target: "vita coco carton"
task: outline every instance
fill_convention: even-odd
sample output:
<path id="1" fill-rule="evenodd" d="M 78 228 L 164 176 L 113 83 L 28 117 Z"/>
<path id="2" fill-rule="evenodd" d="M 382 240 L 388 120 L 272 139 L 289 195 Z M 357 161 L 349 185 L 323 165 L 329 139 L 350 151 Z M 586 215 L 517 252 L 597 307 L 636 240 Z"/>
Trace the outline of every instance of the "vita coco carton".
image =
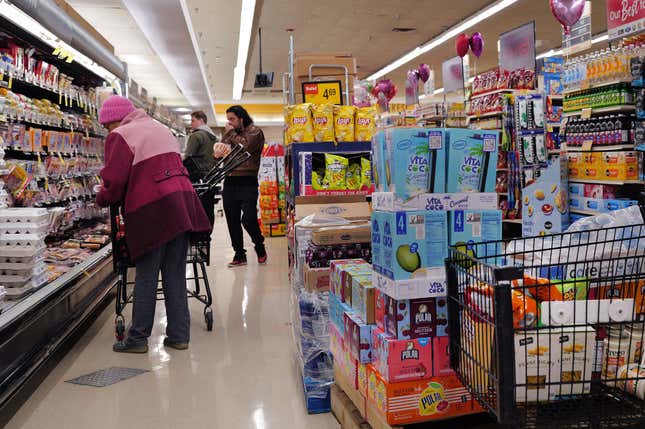
<path id="1" fill-rule="evenodd" d="M 447 175 L 446 192 L 450 193 L 459 192 L 495 192 L 496 173 L 498 153 L 499 133 L 462 129 L 446 129 L 447 149 Z"/>
<path id="2" fill-rule="evenodd" d="M 449 213 L 449 242 L 451 246 L 456 246 L 467 254 L 475 258 L 483 258 L 484 263 L 491 263 L 495 262 L 484 258 L 501 254 L 501 246 L 499 243 L 493 244 L 477 244 L 482 242 L 497 241 L 502 240 L 502 214 L 500 210 L 457 210 Z"/>
<path id="3" fill-rule="evenodd" d="M 447 253 L 447 216 L 445 212 L 412 211 L 414 212 L 381 213 L 383 235 L 382 240 L 382 264 L 375 270 L 391 280 L 406 280 L 417 277 L 424 277 L 427 273 L 426 268 L 443 266 Z"/>
<path id="4" fill-rule="evenodd" d="M 425 192 L 445 192 L 445 132 L 441 129 L 413 128 L 390 128 L 385 131 L 385 150 L 384 155 L 385 178 L 388 184 L 387 190 L 394 193 L 397 201 L 405 202 Z"/>
<path id="5" fill-rule="evenodd" d="M 386 179 L 385 158 L 385 131 L 382 130 L 375 133 L 372 139 L 372 173 L 376 191 L 384 192 L 388 191 L 388 184 Z"/>
<path id="6" fill-rule="evenodd" d="M 382 228 L 380 222 L 380 211 L 372 211 L 371 216 L 371 232 L 372 254 L 372 266 L 378 267 L 382 265 L 381 258 L 382 260 Z"/>

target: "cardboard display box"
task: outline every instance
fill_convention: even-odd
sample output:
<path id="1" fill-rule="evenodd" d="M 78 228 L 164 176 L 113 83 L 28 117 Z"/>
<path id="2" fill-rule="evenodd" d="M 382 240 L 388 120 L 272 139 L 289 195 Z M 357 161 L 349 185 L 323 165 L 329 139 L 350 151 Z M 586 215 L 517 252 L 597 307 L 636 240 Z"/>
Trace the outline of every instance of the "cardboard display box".
<path id="1" fill-rule="evenodd" d="M 305 264 L 304 271 L 304 283 L 306 291 L 315 292 L 326 292 L 330 290 L 330 267 L 316 268 L 312 268 L 307 264 Z"/>
<path id="2" fill-rule="evenodd" d="M 354 244 L 357 243 L 367 243 L 371 242 L 371 225 L 368 223 L 354 225 L 333 227 L 319 229 L 312 234 L 312 243 L 316 245 Z"/>
<path id="3" fill-rule="evenodd" d="M 369 220 L 371 213 L 370 207 L 364 195 L 358 195 L 354 196 L 335 197 L 323 196 L 300 196 L 296 197 L 295 220 L 298 221 L 312 214 L 340 217 L 350 220 Z"/>

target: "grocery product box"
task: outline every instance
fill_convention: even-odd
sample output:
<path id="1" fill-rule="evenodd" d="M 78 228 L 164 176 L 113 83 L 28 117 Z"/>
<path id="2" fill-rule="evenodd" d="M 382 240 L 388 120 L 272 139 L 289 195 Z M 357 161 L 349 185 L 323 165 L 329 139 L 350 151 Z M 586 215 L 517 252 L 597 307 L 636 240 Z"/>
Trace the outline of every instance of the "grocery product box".
<path id="1" fill-rule="evenodd" d="M 375 271 L 372 273 L 373 279 L 373 285 L 377 287 L 383 294 L 398 300 L 407 299 L 413 299 L 429 297 L 444 297 L 447 293 L 447 288 L 445 268 L 439 267 L 435 267 L 426 269 L 422 276 L 406 280 L 393 280 Z"/>
<path id="2" fill-rule="evenodd" d="M 297 221 L 311 215 L 321 215 L 337 217 L 342 217 L 349 220 L 369 219 L 370 215 L 370 207 L 366 200 L 364 195 L 357 195 L 350 197 L 344 197 L 343 202 L 339 202 L 337 197 L 329 196 L 296 196 L 295 219 Z"/>
<path id="3" fill-rule="evenodd" d="M 588 296 L 589 300 L 619 300 L 634 299 L 634 312 L 639 316 L 645 315 L 645 280 L 632 281 L 621 282 L 615 281 L 606 283 L 592 282 L 589 289 Z"/>
<path id="4" fill-rule="evenodd" d="M 343 339 L 345 335 L 345 330 L 344 313 L 351 313 L 352 311 L 351 307 L 342 302 L 337 296 L 333 294 L 329 294 L 329 314 L 330 322 L 338 331 Z"/>
<path id="5" fill-rule="evenodd" d="M 423 194 L 418 198 L 419 210 L 436 211 L 469 210 L 496 210 L 499 206 L 499 195 L 495 192 L 468 192 L 470 193 L 430 194 Z"/>
<path id="6" fill-rule="evenodd" d="M 602 175 L 604 180 L 614 180 L 618 181 L 627 180 L 639 180 L 639 156 L 637 152 L 633 151 L 629 151 L 627 152 L 601 152 L 597 153 L 601 156 L 601 161 Z"/>
<path id="7" fill-rule="evenodd" d="M 581 152 L 568 152 L 567 157 L 568 175 L 569 179 L 581 179 L 585 177 L 583 173 L 584 169 L 584 165 Z"/>
<path id="8" fill-rule="evenodd" d="M 386 313 L 385 300 L 387 296 L 381 291 L 377 288 L 375 288 L 375 323 L 378 329 L 385 331 L 385 318 Z"/>
<path id="9" fill-rule="evenodd" d="M 353 278 L 352 293 L 352 308 L 366 323 L 372 325 L 376 323 L 375 318 L 375 288 L 372 283 L 372 276 L 370 275 L 366 277 L 357 277 Z"/>
<path id="10" fill-rule="evenodd" d="M 552 337 L 547 331 L 528 330 L 514 335 L 516 390 L 516 401 L 521 403 L 551 400 L 555 398 L 555 387 L 549 383 L 557 382 L 553 374 L 557 372 L 555 356 L 557 348 L 553 348 Z"/>
<path id="11" fill-rule="evenodd" d="M 340 360 L 345 349 L 343 336 L 339 330 L 334 323 L 330 322 L 329 328 L 330 346 L 330 351 L 332 355 L 336 361 Z"/>
<path id="12" fill-rule="evenodd" d="M 596 332 L 592 327 L 585 326 L 574 328 L 565 328 L 552 333 L 551 348 L 555 362 L 553 366 L 554 372 L 551 378 L 551 382 L 558 383 L 551 388 L 557 396 L 564 396 L 586 394 L 590 393 L 590 385 L 596 352 Z"/>
<path id="13" fill-rule="evenodd" d="M 304 271 L 304 283 L 305 289 L 311 292 L 326 292 L 330 290 L 330 267 L 318 268 L 312 268 L 307 264 L 305 264 Z"/>
<path id="14" fill-rule="evenodd" d="M 419 196 L 410 197 L 405 200 L 397 199 L 395 192 L 374 192 L 372 195 L 372 209 L 375 211 L 384 211 L 388 212 L 397 211 L 411 211 L 420 210 Z"/>
<path id="15" fill-rule="evenodd" d="M 583 189 L 583 196 L 587 198 L 604 199 L 616 199 L 619 190 L 618 186 L 614 185 L 594 184 L 575 184 L 575 185 L 570 185 L 570 191 L 572 186 L 576 187 L 576 190 L 582 187 Z"/>
<path id="16" fill-rule="evenodd" d="M 432 377 L 432 341 L 428 338 L 422 338 L 410 340 L 398 340 L 389 336 L 384 332 L 377 329 L 372 331 L 372 349 L 373 359 L 372 364 L 379 373 L 387 382 L 394 383 L 423 379 L 427 379 Z"/>
<path id="17" fill-rule="evenodd" d="M 361 223 L 345 226 L 325 227 L 318 229 L 312 233 L 311 240 L 313 244 L 318 245 L 353 244 L 358 243 L 369 243 L 371 240 L 371 227 L 369 223 Z"/>
<path id="18" fill-rule="evenodd" d="M 361 363 L 370 363 L 372 359 L 371 342 L 372 344 L 372 330 L 375 325 L 368 325 L 358 317 L 358 315 L 352 312 L 345 312 L 343 316 L 344 318 L 344 331 L 345 345 L 350 354 L 350 356 L 356 359 Z"/>
<path id="19" fill-rule="evenodd" d="M 447 172 L 446 191 L 450 193 L 461 192 L 495 192 L 497 160 L 498 156 L 499 133 L 464 129 L 447 129 L 446 134 L 448 143 L 447 154 Z"/>
<path id="20" fill-rule="evenodd" d="M 367 397 L 368 382 L 367 371 L 367 365 L 369 364 L 364 364 L 358 363 L 358 390 L 363 397 Z"/>
<path id="21" fill-rule="evenodd" d="M 341 287 L 343 292 L 343 301 L 351 307 L 352 305 L 353 291 L 352 293 L 353 286 L 355 281 L 369 283 L 371 283 L 371 273 L 372 271 L 369 265 L 360 265 L 353 267 L 351 267 L 346 270 L 346 274 L 344 278 L 344 281 Z"/>
<path id="22" fill-rule="evenodd" d="M 450 338 L 446 336 L 432 338 L 433 356 L 433 376 L 438 377 L 450 376 L 455 374 L 455 373 L 450 364 Z"/>
<path id="23" fill-rule="evenodd" d="M 601 152 L 582 152 L 582 168 L 580 177 L 583 179 L 595 180 L 599 180 L 604 179 L 603 170 L 603 160 Z"/>
<path id="24" fill-rule="evenodd" d="M 357 195 L 370 195 L 374 190 L 374 186 L 370 182 L 370 186 L 363 185 L 361 169 L 358 167 L 358 177 L 354 184 L 358 187 L 352 188 L 347 179 L 351 171 L 348 159 L 341 155 L 336 155 L 313 152 L 299 152 L 299 162 L 301 167 L 299 181 L 299 195 L 304 196 L 329 196 L 333 197 Z M 325 163 L 324 174 L 318 175 L 318 170 L 314 170 L 315 160 L 320 158 L 323 154 L 325 157 Z"/>
<path id="25" fill-rule="evenodd" d="M 384 153 L 385 171 L 385 177 L 389 191 L 393 192 L 397 201 L 404 202 L 425 192 L 445 192 L 446 147 L 444 129 L 411 128 L 390 128 L 385 131 L 385 149 Z"/>
<path id="26" fill-rule="evenodd" d="M 385 212 L 381 214 L 383 235 L 382 240 L 381 266 L 375 266 L 376 271 L 393 280 L 404 280 L 424 276 L 428 267 L 439 267 L 444 265 L 444 261 L 447 256 L 447 217 L 445 212 L 413 211 L 415 212 Z"/>
<path id="27" fill-rule="evenodd" d="M 571 196 L 570 194 L 569 201 L 569 205 L 571 210 L 584 210 L 586 197 L 576 196 Z"/>
<path id="28" fill-rule="evenodd" d="M 560 157 L 552 162 L 536 181 L 522 190 L 522 232 L 524 237 L 532 237 L 540 235 L 564 232 L 569 225 L 569 189 L 566 166 L 566 161 Z"/>
<path id="29" fill-rule="evenodd" d="M 586 187 L 587 185 L 579 183 L 570 183 L 569 186 L 569 194 L 570 198 L 577 197 L 586 197 Z"/>
<path id="30" fill-rule="evenodd" d="M 372 173 L 375 190 L 379 192 L 384 192 L 388 191 L 388 183 L 386 175 L 385 162 L 385 131 L 381 130 L 375 133 L 372 139 Z"/>
<path id="31" fill-rule="evenodd" d="M 387 334 L 392 337 L 401 340 L 442 336 L 446 336 L 447 318 L 447 311 L 446 298 L 424 298 L 408 300 L 397 300 L 385 295 L 385 325 Z"/>
<path id="32" fill-rule="evenodd" d="M 501 255 L 501 243 L 495 243 L 479 244 L 483 242 L 498 241 L 502 240 L 502 214 L 500 210 L 458 210 L 449 213 L 449 243 L 473 258 L 483 258 L 492 257 L 496 255 Z M 495 261 L 483 259 L 488 263 Z"/>
<path id="33" fill-rule="evenodd" d="M 359 266 L 365 266 L 368 270 L 372 266 L 362 259 L 347 259 L 345 260 L 332 260 L 330 263 L 330 284 L 331 292 L 339 298 L 343 303 L 345 299 L 344 287 L 348 283 L 348 279 L 347 279 L 349 272 Z"/>
<path id="34" fill-rule="evenodd" d="M 380 223 L 380 212 L 376 211 L 372 211 L 371 218 L 371 235 L 372 257 L 372 264 L 376 266 L 382 266 L 382 229 Z"/>
<path id="35" fill-rule="evenodd" d="M 395 383 L 388 383 L 378 372 L 373 365 L 367 365 L 368 379 L 368 400 L 376 406 L 379 412 L 385 419 L 389 425 L 401 425 L 440 420 L 471 414 L 480 413 L 484 411 L 472 398 L 465 387 L 460 383 L 456 376 L 438 377 L 425 380 L 420 380 Z"/>

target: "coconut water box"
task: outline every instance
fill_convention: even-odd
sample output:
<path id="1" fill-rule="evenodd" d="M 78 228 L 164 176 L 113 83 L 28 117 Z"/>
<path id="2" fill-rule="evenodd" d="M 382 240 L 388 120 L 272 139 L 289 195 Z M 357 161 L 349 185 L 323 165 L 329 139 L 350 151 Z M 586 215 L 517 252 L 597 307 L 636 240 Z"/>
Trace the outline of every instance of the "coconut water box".
<path id="1" fill-rule="evenodd" d="M 372 141 L 372 174 L 376 191 L 385 192 L 388 190 L 388 184 L 386 178 L 385 157 L 384 159 L 385 145 L 385 131 L 381 130 L 374 134 Z"/>
<path id="2" fill-rule="evenodd" d="M 371 230 L 372 252 L 372 266 L 374 270 L 378 272 L 382 264 L 381 260 L 382 250 L 382 229 L 380 219 L 381 211 L 372 211 L 371 216 Z"/>
<path id="3" fill-rule="evenodd" d="M 499 258 L 491 258 L 500 255 L 502 250 L 499 242 L 502 238 L 502 212 L 499 210 L 457 210 L 449 213 L 449 242 L 451 246 L 455 246 L 464 253 L 487 264 L 499 264 Z M 474 261 L 468 261 L 467 264 L 474 264 Z M 488 242 L 498 242 L 496 243 L 486 243 Z"/>
<path id="4" fill-rule="evenodd" d="M 446 132 L 448 144 L 447 153 L 447 177 L 446 192 L 450 193 L 465 192 L 495 192 L 496 173 L 498 154 L 499 133 L 464 129 L 448 129 Z"/>
<path id="5" fill-rule="evenodd" d="M 427 276 L 427 267 L 444 267 L 444 261 L 447 256 L 448 242 L 447 229 L 447 212 L 414 211 L 408 212 L 398 211 L 400 212 L 384 212 L 380 214 L 382 233 L 381 260 L 380 274 L 392 280 L 405 280 L 417 278 L 423 278 Z"/>
<path id="6" fill-rule="evenodd" d="M 445 132 L 441 129 L 413 128 L 392 128 L 386 130 L 385 135 L 384 170 L 388 191 L 394 193 L 397 201 L 404 203 L 424 193 L 431 192 L 444 192 L 445 186 Z"/>

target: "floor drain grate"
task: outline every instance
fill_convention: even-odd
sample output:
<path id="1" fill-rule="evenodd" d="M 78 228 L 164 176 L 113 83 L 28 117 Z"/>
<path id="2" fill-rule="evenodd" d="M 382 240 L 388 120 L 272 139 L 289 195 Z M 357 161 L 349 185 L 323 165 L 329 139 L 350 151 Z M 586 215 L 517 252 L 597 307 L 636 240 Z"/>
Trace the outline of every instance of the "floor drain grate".
<path id="1" fill-rule="evenodd" d="M 98 387 L 104 387 L 129 379 L 150 371 L 133 368 L 111 367 L 111 368 L 104 369 L 69 380 L 65 382 L 80 385 L 84 385 Z"/>

